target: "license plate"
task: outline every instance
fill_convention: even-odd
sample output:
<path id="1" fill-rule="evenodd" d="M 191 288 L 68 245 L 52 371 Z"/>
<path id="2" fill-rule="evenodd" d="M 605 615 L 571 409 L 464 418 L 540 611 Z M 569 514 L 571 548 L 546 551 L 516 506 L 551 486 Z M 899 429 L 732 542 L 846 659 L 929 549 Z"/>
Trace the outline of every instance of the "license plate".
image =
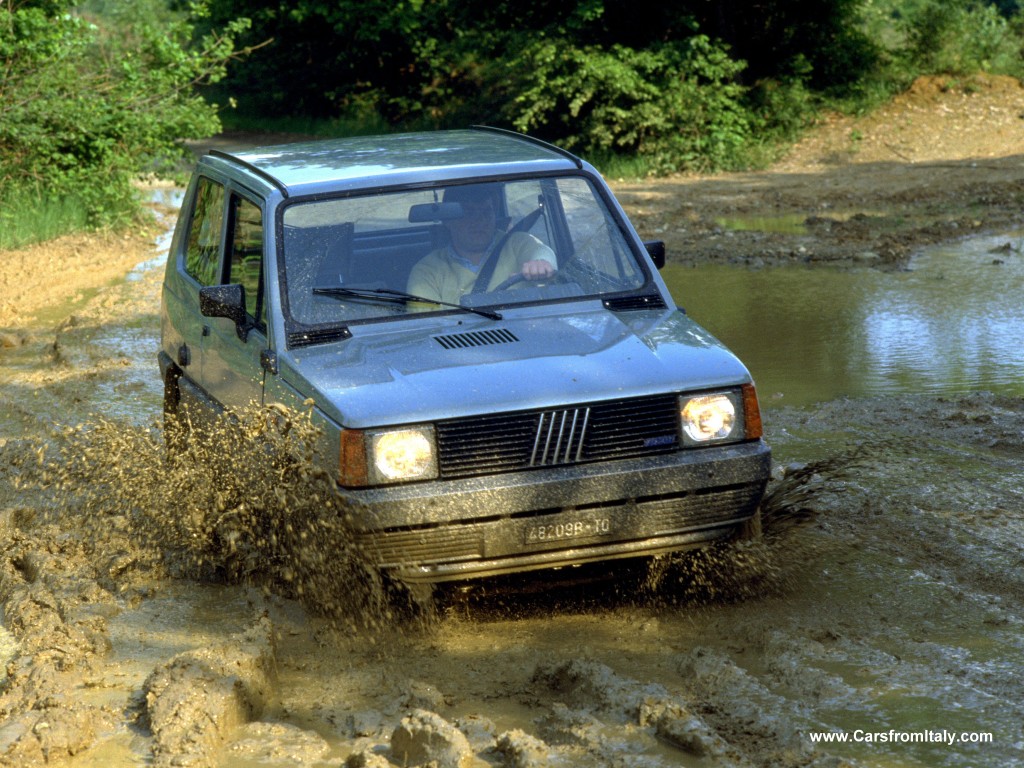
<path id="1" fill-rule="evenodd" d="M 586 519 L 530 526 L 526 530 L 525 540 L 527 544 L 533 544 L 551 541 L 609 535 L 613 532 L 610 518 L 599 517 Z"/>

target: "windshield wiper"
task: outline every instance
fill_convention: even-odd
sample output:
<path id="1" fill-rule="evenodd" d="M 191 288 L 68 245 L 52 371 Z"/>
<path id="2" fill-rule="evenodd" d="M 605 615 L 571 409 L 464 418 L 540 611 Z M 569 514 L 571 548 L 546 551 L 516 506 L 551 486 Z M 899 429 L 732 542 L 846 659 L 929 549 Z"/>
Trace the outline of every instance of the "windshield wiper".
<path id="1" fill-rule="evenodd" d="M 388 288 L 361 289 L 341 287 L 314 287 L 312 293 L 319 295 L 324 295 L 336 297 L 349 297 L 391 302 L 407 303 L 411 301 L 420 302 L 455 308 L 494 320 L 501 320 L 502 316 L 496 312 L 480 308 L 465 306 L 420 296 Z"/>

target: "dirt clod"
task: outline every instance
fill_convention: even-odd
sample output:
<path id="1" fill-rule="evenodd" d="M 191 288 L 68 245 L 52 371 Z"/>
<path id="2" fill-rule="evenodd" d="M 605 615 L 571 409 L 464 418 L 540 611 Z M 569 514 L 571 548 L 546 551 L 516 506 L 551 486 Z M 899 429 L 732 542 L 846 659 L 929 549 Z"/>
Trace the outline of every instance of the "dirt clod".
<path id="1" fill-rule="evenodd" d="M 216 766 L 215 758 L 226 740 L 241 726 L 260 716 L 272 694 L 276 678 L 276 665 L 272 623 L 264 617 L 242 635 L 233 637 L 221 647 L 198 649 L 177 655 L 168 662 L 156 668 L 143 685 L 146 718 L 154 739 L 153 753 L 155 765 L 192 766 Z"/>

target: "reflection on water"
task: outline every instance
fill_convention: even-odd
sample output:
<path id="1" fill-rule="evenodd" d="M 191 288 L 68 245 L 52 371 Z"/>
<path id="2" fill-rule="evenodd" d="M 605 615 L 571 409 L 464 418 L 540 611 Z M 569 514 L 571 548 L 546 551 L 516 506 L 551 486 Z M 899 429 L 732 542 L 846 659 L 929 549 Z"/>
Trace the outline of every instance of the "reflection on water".
<path id="1" fill-rule="evenodd" d="M 1024 291 L 1024 232 L 933 247 L 916 257 L 906 273 L 883 273 L 869 269 L 846 271 L 824 269 L 782 268 L 756 271 L 722 265 L 691 268 L 669 265 L 662 272 L 677 301 L 692 316 L 736 352 L 752 371 L 764 404 L 800 405 L 846 396 L 920 392 L 937 394 L 981 390 L 1024 395 L 1024 306 L 1019 299 Z"/>

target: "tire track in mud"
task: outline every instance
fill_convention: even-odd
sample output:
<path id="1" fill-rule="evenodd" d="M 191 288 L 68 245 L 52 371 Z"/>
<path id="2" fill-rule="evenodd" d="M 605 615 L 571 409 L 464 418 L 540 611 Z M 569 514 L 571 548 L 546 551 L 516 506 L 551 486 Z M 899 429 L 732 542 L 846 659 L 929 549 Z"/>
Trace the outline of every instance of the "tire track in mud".
<path id="1" fill-rule="evenodd" d="M 154 284 L 106 290 L 50 339 L 32 335 L 4 356 L 24 367 L 0 371 L 0 399 L 9 433 L 0 436 L 0 590 L 4 621 L 17 644 L 0 681 L 0 765 L 323 765 L 395 766 L 418 760 L 469 766 L 911 766 L 1024 766 L 1024 587 L 1021 575 L 1024 400 L 984 395 L 827 403 L 811 409 L 768 411 L 765 423 L 781 463 L 766 510 L 766 551 L 713 549 L 654 569 L 646 591 L 624 579 L 606 590 L 556 588 L 554 597 L 498 595 L 479 602 L 455 603 L 433 621 L 412 623 L 408 611 L 379 602 L 372 587 L 353 603 L 336 600 L 338 582 L 360 582 L 349 570 L 334 570 L 320 529 L 299 525 L 273 543 L 286 522 L 239 492 L 250 480 L 226 488 L 208 479 L 146 485 L 165 468 L 157 421 L 160 394 L 136 383 L 156 379 L 153 362 L 107 341 L 130 323 L 152 328 Z M 991 744 L 852 743 L 812 746 L 811 730 L 848 733 L 937 730 L 991 732 Z M 136 407 L 130 418 L 101 420 L 105 399 Z M 290 471 L 310 496 L 300 463 Z M 65 492 L 54 481 L 73 476 Z M 285 494 L 289 510 L 302 498 Z"/>
<path id="2" fill-rule="evenodd" d="M 63 579 L 59 560 L 75 554 L 75 544 L 55 542 L 45 552 L 17 532 L 26 522 L 15 510 L 4 510 L 0 515 L 0 534 L 4 542 L 4 557 L 0 564 L 0 603 L 4 622 L 17 642 L 17 654 L 7 663 L 0 698 L 0 759 L 10 765 L 37 765 L 71 755 L 90 746 L 99 731 L 112 726 L 116 719 L 114 713 L 93 708 L 75 701 L 70 691 L 95 674 L 89 660 L 104 647 L 102 614 L 79 615 L 72 621 L 66 620 L 79 602 L 87 601 L 96 606 L 109 606 L 113 602 L 109 595 L 89 581 L 70 583 Z"/>
<path id="3" fill-rule="evenodd" d="M 1021 679 L 1020 477 L 1014 471 L 1024 450 L 1024 405 L 1017 400 L 979 395 L 942 401 L 916 397 L 887 403 L 883 420 L 875 403 L 848 403 L 771 416 L 783 424 L 780 453 L 802 454 L 801 442 L 844 429 L 846 449 L 827 459 L 790 467 L 775 480 L 766 507 L 766 551 L 711 549 L 657 568 L 646 597 L 624 581 L 605 598 L 585 589 L 555 599 L 508 596 L 452 608 L 434 622 L 403 629 L 401 610 L 369 630 L 350 620 L 332 623 L 317 615 L 346 611 L 326 598 L 341 576 L 305 582 L 281 564 L 306 561 L 313 575 L 324 560 L 300 533 L 270 555 L 257 547 L 283 521 L 272 516 L 252 528 L 238 525 L 240 505 L 260 506 L 221 487 L 214 495 L 189 497 L 184 483 L 165 478 L 154 486 L 127 480 L 166 471 L 159 431 L 111 421 L 51 432 L 45 452 L 37 440 L 7 441 L 0 449 L 0 473 L 5 483 L 1 585 L 5 622 L 20 643 L 0 699 L 0 765 L 68 763 L 129 728 L 142 735 L 121 764 L 235 765 L 242 759 L 283 766 L 296 753 L 312 764 L 400 765 L 408 754 L 453 765 L 697 765 L 776 766 L 878 765 L 897 758 L 918 766 L 1014 765 L 1020 758 Z M 188 596 L 190 578 L 259 583 L 220 642 L 150 657 L 150 672 L 124 685 L 110 649 L 110 624 L 159 598 L 172 576 Z M 1000 745 L 909 749 L 903 745 L 814 748 L 809 731 L 942 727 L 994 732 Z M 303 583 L 310 613 L 291 600 Z M 309 479 L 295 465 L 289 471 L 307 491 Z M 850 409 L 857 408 L 859 432 L 849 432 Z M 139 514 L 162 529 L 138 528 Z M 193 483 L 206 494 L 211 482 Z"/>

